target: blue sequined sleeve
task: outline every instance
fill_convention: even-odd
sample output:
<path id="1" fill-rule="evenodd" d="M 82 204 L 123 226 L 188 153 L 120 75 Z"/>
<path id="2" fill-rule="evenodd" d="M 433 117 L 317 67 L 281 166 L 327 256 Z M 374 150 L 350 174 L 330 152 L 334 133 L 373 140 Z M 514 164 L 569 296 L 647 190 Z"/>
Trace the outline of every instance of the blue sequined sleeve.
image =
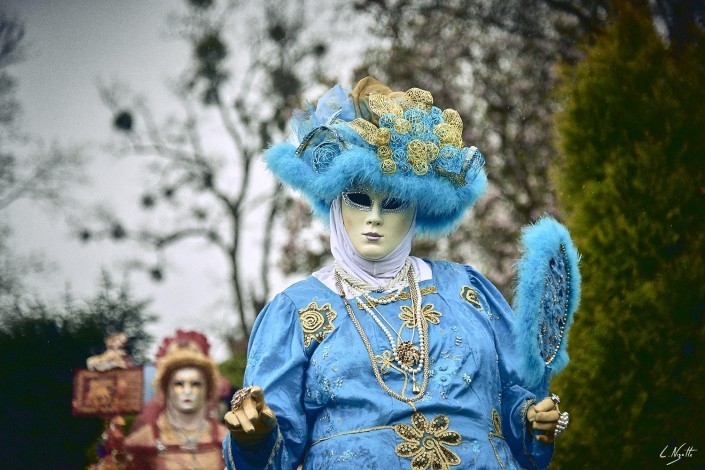
<path id="1" fill-rule="evenodd" d="M 522 387 L 522 381 L 518 373 L 519 357 L 516 349 L 513 328 L 515 314 L 502 295 L 490 281 L 472 267 L 466 266 L 467 271 L 473 285 L 478 291 L 482 292 L 492 315 L 491 324 L 498 354 L 498 366 L 502 385 L 501 396 L 501 426 L 502 432 L 514 456 L 523 468 L 546 468 L 552 456 L 554 444 L 547 446 L 536 441 L 526 426 L 526 412 L 531 405 L 542 399 Z"/>
<path id="2" fill-rule="evenodd" d="M 228 435 L 222 445 L 227 468 L 240 470 L 269 468 L 286 469 L 293 469 L 302 461 L 308 432 L 307 420 L 303 405 L 304 376 L 308 361 L 303 344 L 303 334 L 295 306 L 286 294 L 282 293 L 275 297 L 258 316 L 253 328 L 248 349 L 248 358 L 244 381 L 244 386 L 256 385 L 262 387 L 265 393 L 265 400 L 277 416 L 278 426 L 264 442 L 254 447 L 242 447 Z"/>

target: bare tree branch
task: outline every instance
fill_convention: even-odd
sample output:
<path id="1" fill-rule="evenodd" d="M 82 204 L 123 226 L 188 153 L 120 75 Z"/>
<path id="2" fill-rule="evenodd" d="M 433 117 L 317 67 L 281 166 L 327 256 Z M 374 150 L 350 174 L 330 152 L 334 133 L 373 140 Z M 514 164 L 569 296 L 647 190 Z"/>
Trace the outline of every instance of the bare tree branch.
<path id="1" fill-rule="evenodd" d="M 158 122 L 147 103 L 101 85 L 101 97 L 114 114 L 114 127 L 129 143 L 129 155 L 151 158 L 149 171 L 154 180 L 149 185 L 142 202 L 144 210 L 167 211 L 172 222 L 153 225 L 148 222 L 127 223 L 112 214 L 108 217 L 94 217 L 95 227 L 79 227 L 80 238 L 90 240 L 109 237 L 114 240 L 129 240 L 156 251 L 158 258 L 181 240 L 200 238 L 218 249 L 227 265 L 233 318 L 237 321 L 241 337 L 247 337 L 257 306 L 269 296 L 268 265 L 272 250 L 272 231 L 279 213 L 276 197 L 263 199 L 264 205 L 254 203 L 269 186 L 253 187 L 252 175 L 256 154 L 274 138 L 282 138 L 290 104 L 299 100 L 304 82 L 315 84 L 315 78 L 307 77 L 304 81 L 305 68 L 299 68 L 302 60 L 316 61 L 323 58 L 306 45 L 300 33 L 307 20 L 300 14 L 293 20 L 286 19 L 284 9 L 272 2 L 265 4 L 264 22 L 247 21 L 247 25 L 239 24 L 239 28 L 247 32 L 247 41 L 248 53 L 236 61 L 228 59 L 234 43 L 226 33 L 239 30 L 228 22 L 242 12 L 238 2 L 229 2 L 224 9 L 199 8 L 189 4 L 190 11 L 180 16 L 171 16 L 171 23 L 176 35 L 185 40 L 193 52 L 191 62 L 181 76 L 176 92 L 185 112 L 163 124 Z M 254 225 L 262 230 L 257 246 L 263 249 L 259 263 L 260 271 L 253 277 L 259 280 L 249 290 L 251 274 L 244 270 L 242 258 L 257 251 L 243 249 L 243 232 L 255 210 L 264 211 L 265 224 Z M 226 157 L 219 157 L 205 136 L 205 129 L 212 133 L 213 116 L 226 142 Z M 145 264 L 155 278 L 161 278 L 161 270 L 153 264 Z M 241 16 L 236 19 L 244 23 L 248 18 Z"/>

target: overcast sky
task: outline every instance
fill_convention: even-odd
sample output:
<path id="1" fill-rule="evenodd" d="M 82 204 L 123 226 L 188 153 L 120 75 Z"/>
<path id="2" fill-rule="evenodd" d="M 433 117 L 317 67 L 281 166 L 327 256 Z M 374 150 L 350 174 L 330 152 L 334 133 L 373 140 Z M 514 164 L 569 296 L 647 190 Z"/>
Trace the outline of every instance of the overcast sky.
<path id="1" fill-rule="evenodd" d="M 19 81 L 18 98 L 23 108 L 22 130 L 44 139 L 47 144 L 82 145 L 90 159 L 87 185 L 75 189 L 74 193 L 83 206 L 101 203 L 123 214 L 138 207 L 141 185 L 146 179 L 132 159 L 119 159 L 104 149 L 116 137 L 111 129 L 112 116 L 100 99 L 96 82 L 112 83 L 117 80 L 146 97 L 153 110 L 164 115 L 169 107 L 176 108 L 174 99 L 166 84 L 183 70 L 191 54 L 187 46 L 167 34 L 167 14 L 175 8 L 183 8 L 181 1 L 165 0 L 5 0 L 2 5 L 6 13 L 17 16 L 26 26 L 26 59 L 9 70 Z M 141 276 L 131 276 L 131 283 L 138 297 L 152 299 L 151 310 L 160 316 L 160 321 L 149 329 L 158 342 L 177 328 L 202 330 L 210 337 L 216 359 L 227 358 L 227 348 L 216 338 L 225 326 L 234 325 L 226 280 L 226 265 L 218 253 L 199 243 L 181 244 L 170 252 L 166 282 L 156 284 Z M 94 295 L 98 289 L 101 269 L 108 268 L 119 277 L 119 264 L 133 251 L 107 243 L 80 244 L 62 215 L 53 214 L 21 201 L 12 207 L 9 216 L 14 232 L 12 248 L 19 254 L 42 253 L 56 268 L 47 274 L 33 279 L 33 288 L 48 301 L 60 301 L 67 289 L 77 298 Z M 340 25 L 328 44 L 333 63 L 326 66 L 329 73 L 335 68 L 341 81 L 350 87 L 352 70 L 359 59 L 359 23 Z M 330 0 L 312 0 L 306 4 L 313 13 L 305 25 L 315 32 L 332 24 L 339 13 Z M 346 39 L 344 28 L 354 28 L 356 40 Z M 242 13 L 248 14 L 247 7 L 260 4 L 259 0 L 245 1 Z M 275 281 L 274 290 L 281 289 L 292 279 Z"/>
<path id="2" fill-rule="evenodd" d="M 106 203 L 118 208 L 137 207 L 139 183 L 144 180 L 132 162 L 117 159 L 101 148 L 115 137 L 110 128 L 111 115 L 100 99 L 96 84 L 98 80 L 109 82 L 119 79 L 149 98 L 150 104 L 166 103 L 174 99 L 164 84 L 179 73 L 188 59 L 188 50 L 182 43 L 166 36 L 166 16 L 170 9 L 182 5 L 174 1 L 116 0 L 4 0 L 5 12 L 17 16 L 25 23 L 27 58 L 9 70 L 19 81 L 18 97 L 23 107 L 22 129 L 50 143 L 55 142 L 65 145 L 83 145 L 92 159 L 88 168 L 89 184 L 74 191 L 83 203 Z M 159 322 L 149 329 L 159 340 L 177 328 L 198 329 L 208 334 L 214 346 L 213 353 L 219 360 L 227 357 L 226 347 L 215 338 L 223 325 L 232 324 L 232 319 L 226 317 L 228 294 L 224 283 L 225 265 L 216 253 L 196 244 L 170 257 L 171 265 L 165 283 L 155 284 L 142 277 L 133 277 L 132 282 L 136 295 L 152 299 L 152 310 L 161 316 Z M 116 272 L 118 263 L 129 252 L 108 243 L 80 244 L 61 216 L 41 210 L 21 201 L 12 207 L 9 216 L 14 231 L 12 249 L 21 254 L 40 252 L 55 265 L 55 269 L 43 276 L 34 278 L 33 288 L 48 301 L 60 300 L 67 288 L 78 298 L 94 295 L 98 288 L 100 270 L 106 267 Z"/>

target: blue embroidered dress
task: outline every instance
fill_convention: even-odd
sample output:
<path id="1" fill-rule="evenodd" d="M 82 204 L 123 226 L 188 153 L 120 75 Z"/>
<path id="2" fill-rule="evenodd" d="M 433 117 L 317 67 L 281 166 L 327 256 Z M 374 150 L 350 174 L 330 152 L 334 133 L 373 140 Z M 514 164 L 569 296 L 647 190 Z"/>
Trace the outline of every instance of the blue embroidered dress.
<path id="1" fill-rule="evenodd" d="M 267 403 L 277 415 L 278 426 L 260 446 L 244 448 L 228 436 L 223 444 L 227 469 L 295 468 L 303 461 L 303 469 L 348 468 L 394 470 L 399 469 L 506 468 L 545 466 L 548 462 L 534 462 L 533 455 L 539 446 L 525 426 L 526 410 L 537 398 L 519 385 L 511 326 L 513 313 L 497 289 L 473 268 L 452 263 L 428 261 L 433 277 L 420 282 L 423 312 L 428 323 L 429 377 L 424 397 L 410 404 L 394 398 L 381 387 L 373 372 L 370 356 L 339 295 L 313 276 L 293 285 L 274 298 L 258 316 L 250 339 L 245 384 L 262 386 Z M 394 359 L 387 336 L 355 299 L 348 300 L 368 339 L 381 375 L 389 389 L 406 397 L 413 396 L 411 374 L 400 369 Z M 409 295 L 376 308 L 404 338 L 409 338 L 414 324 Z"/>

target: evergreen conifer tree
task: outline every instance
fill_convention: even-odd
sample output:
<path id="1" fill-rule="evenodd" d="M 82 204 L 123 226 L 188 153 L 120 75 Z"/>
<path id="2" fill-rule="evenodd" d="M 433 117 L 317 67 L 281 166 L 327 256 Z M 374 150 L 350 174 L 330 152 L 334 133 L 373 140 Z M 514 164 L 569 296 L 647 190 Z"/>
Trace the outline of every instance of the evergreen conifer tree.
<path id="1" fill-rule="evenodd" d="M 555 175 L 559 200 L 568 215 L 566 222 L 581 253 L 582 301 L 570 339 L 571 364 L 552 386 L 572 415 L 569 429 L 558 438 L 553 468 L 657 468 L 674 460 L 673 449 L 683 454 L 692 446 L 687 468 L 697 468 L 705 462 L 705 392 L 705 170 L 705 42 L 702 36 L 683 48 L 670 46 L 657 33 L 647 12 L 625 7 L 616 21 L 588 48 L 585 59 L 574 68 L 562 70 L 565 85 L 560 92 L 566 108 L 557 121 L 563 160 Z"/>

